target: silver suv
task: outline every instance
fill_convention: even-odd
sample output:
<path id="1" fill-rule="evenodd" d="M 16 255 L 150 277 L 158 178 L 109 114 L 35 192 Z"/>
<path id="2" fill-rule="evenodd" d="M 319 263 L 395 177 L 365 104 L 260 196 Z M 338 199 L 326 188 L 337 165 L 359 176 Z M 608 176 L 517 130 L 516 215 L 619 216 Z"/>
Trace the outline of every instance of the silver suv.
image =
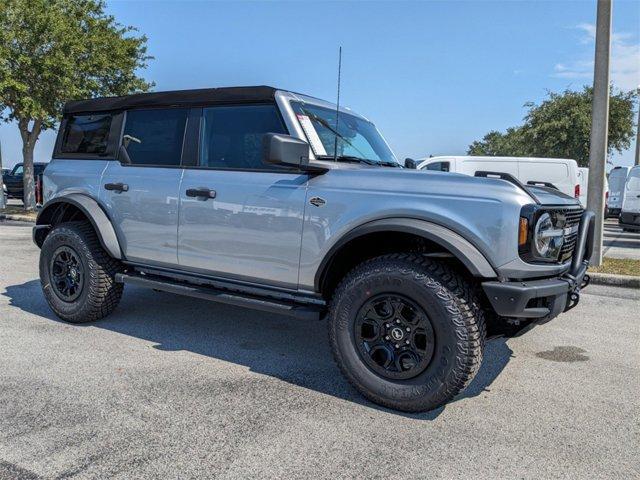
<path id="1" fill-rule="evenodd" d="M 584 212 L 577 201 L 549 188 L 522 186 L 514 177 L 498 172 L 476 172 L 477 178 L 449 173 L 417 171 L 401 167 L 373 123 L 356 113 L 312 97 L 268 87 L 240 87 L 154 93 L 68 102 L 50 165 L 46 169 L 44 183 L 45 204 L 34 228 L 34 242 L 41 248 L 40 269 L 42 288 L 49 305 L 60 318 L 75 323 L 99 320 L 116 308 L 126 283 L 304 318 L 328 318 L 329 340 L 338 366 L 354 387 L 375 403 L 406 411 L 424 411 L 441 405 L 463 390 L 478 372 L 487 335 L 509 334 L 550 319 L 576 305 L 580 291 L 588 282 L 586 271 L 591 252 L 593 213 Z"/>

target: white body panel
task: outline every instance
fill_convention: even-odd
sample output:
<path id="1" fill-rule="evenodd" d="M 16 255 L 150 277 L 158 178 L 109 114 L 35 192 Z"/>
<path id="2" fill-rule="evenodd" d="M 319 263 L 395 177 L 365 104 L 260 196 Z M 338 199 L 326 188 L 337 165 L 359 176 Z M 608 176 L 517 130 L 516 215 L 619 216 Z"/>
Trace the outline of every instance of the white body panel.
<path id="1" fill-rule="evenodd" d="M 640 214 L 640 166 L 634 166 L 629 172 L 625 185 L 625 190 L 624 199 L 622 207 L 622 212 L 627 213 Z"/>
<path id="2" fill-rule="evenodd" d="M 589 169 L 585 167 L 578 167 L 578 182 L 580 186 L 580 194 L 579 199 L 581 204 L 586 208 L 587 204 L 588 195 L 588 191 Z M 605 203 L 607 208 L 611 207 L 610 206 L 610 193 L 609 182 L 605 176 Z"/>
<path id="3" fill-rule="evenodd" d="M 472 156 L 439 156 L 419 160 L 418 169 L 428 169 L 428 166 L 437 162 L 449 162 L 449 171 L 474 176 L 477 171 L 484 171 L 505 172 L 513 175 L 524 184 L 536 182 L 544 182 L 552 185 L 562 192 L 570 196 L 575 196 L 575 190 L 578 183 L 578 168 L 576 160 L 566 159 L 534 158 L 522 157 L 494 157 Z"/>
<path id="4" fill-rule="evenodd" d="M 610 190 L 609 201 L 609 208 L 617 209 L 621 209 L 622 207 L 625 195 L 625 184 L 631 167 L 616 167 L 610 172 L 609 179 Z"/>

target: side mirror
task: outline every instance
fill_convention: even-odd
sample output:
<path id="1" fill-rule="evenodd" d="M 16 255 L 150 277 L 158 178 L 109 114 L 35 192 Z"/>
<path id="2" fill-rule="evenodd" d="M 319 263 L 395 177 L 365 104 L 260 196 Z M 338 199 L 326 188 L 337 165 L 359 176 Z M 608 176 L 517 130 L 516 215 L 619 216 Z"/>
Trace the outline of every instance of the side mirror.
<path id="1" fill-rule="evenodd" d="M 405 162 L 404 164 L 405 168 L 410 169 L 415 169 L 417 168 L 417 164 L 416 161 L 410 158 L 405 158 Z"/>
<path id="2" fill-rule="evenodd" d="M 308 166 L 309 160 L 309 144 L 302 140 L 285 134 L 267 133 L 264 137 L 263 141 L 264 155 L 264 162 L 270 164 L 294 167 L 304 169 Z"/>

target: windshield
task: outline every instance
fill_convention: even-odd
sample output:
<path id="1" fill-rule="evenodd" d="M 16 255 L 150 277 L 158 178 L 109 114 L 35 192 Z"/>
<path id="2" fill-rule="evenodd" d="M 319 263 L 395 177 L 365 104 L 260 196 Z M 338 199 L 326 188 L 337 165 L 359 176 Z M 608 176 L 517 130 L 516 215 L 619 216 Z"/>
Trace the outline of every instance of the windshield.
<path id="1" fill-rule="evenodd" d="M 336 156 L 364 160 L 370 163 L 391 163 L 398 165 L 396 158 L 376 128 L 374 124 L 356 116 L 340 112 L 336 126 L 336 111 L 328 108 L 297 102 L 292 102 L 292 106 L 315 154 L 319 158 Z"/>

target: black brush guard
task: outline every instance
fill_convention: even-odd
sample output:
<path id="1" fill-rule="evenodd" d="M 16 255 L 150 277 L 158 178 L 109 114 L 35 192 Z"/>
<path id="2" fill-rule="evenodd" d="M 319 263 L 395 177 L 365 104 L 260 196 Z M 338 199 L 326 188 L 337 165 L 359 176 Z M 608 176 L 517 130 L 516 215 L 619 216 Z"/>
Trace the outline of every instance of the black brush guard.
<path id="1" fill-rule="evenodd" d="M 580 290 L 589 284 L 590 278 L 586 273 L 593 250 L 594 240 L 595 214 L 590 211 L 584 211 L 581 217 L 578 238 L 571 262 L 569 270 L 561 276 L 551 278 L 528 281 L 495 281 L 483 282 L 482 286 L 491 304 L 498 315 L 513 318 L 545 319 L 549 320 L 559 314 L 576 306 L 580 298 L 579 294 Z"/>

